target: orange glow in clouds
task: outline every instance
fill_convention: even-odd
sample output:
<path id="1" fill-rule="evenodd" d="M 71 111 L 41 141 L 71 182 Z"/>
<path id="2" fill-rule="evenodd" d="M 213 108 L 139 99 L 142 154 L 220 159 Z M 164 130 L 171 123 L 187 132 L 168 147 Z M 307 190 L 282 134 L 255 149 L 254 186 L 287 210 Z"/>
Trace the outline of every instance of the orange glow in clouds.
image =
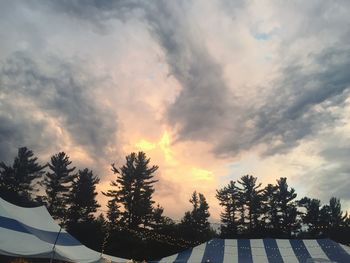
<path id="1" fill-rule="evenodd" d="M 147 156 L 151 158 L 151 165 L 158 165 L 159 169 L 156 176 L 159 181 L 155 186 L 155 200 L 161 204 L 165 209 L 165 214 L 172 216 L 178 220 L 186 210 L 190 209 L 190 204 L 188 201 L 192 192 L 195 190 L 199 192 L 204 193 L 211 206 L 211 211 L 216 210 L 215 189 L 218 184 L 216 174 L 221 173 L 215 168 L 219 167 L 217 161 L 211 158 L 207 150 L 203 148 L 203 145 L 192 145 L 192 142 L 172 143 L 172 137 L 170 132 L 165 129 L 157 141 L 152 141 L 144 138 L 136 140 L 133 149 L 128 149 L 131 151 L 142 151 L 146 152 Z M 219 213 L 215 212 L 211 214 L 215 217 Z"/>

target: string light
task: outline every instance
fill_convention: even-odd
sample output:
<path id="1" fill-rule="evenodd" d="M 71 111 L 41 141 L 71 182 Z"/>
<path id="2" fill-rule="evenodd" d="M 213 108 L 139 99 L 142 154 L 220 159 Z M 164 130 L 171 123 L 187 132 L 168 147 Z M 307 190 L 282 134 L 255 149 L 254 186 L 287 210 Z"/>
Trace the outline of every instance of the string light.
<path id="1" fill-rule="evenodd" d="M 191 241 L 176 237 L 164 234 L 161 234 L 151 230 L 145 229 L 141 230 L 131 229 L 127 227 L 122 226 L 118 226 L 114 229 L 121 231 L 126 231 L 143 240 L 147 239 L 156 241 L 165 244 L 178 247 L 187 248 L 197 246 L 203 242 L 197 241 Z M 103 253 L 108 241 L 112 229 L 109 223 L 105 221 L 107 231 L 106 232 L 102 245 L 101 254 Z M 330 227 L 324 226 L 312 226 L 313 229 L 327 229 Z M 287 226 L 279 228 L 282 230 L 286 230 L 290 231 L 293 226 Z M 214 222 L 208 222 L 212 225 L 220 226 L 223 224 Z M 264 247 L 243 247 L 243 249 L 262 248 L 266 248 Z M 181 220 L 171 219 L 176 223 L 181 223 Z M 101 212 L 106 213 L 108 212 L 102 209 L 96 209 Z M 290 247 L 278 247 L 281 249 L 290 249 Z M 319 246 L 307 246 L 310 248 L 316 248 Z M 226 245 L 224 246 L 237 247 L 230 245 Z M 277 248 L 268 248 L 274 250 Z M 200 249 L 199 247 L 195 249 Z M 295 248 L 298 249 L 300 248 Z"/>
<path id="2" fill-rule="evenodd" d="M 148 230 L 146 230 L 140 231 L 121 226 L 116 226 L 115 230 L 123 231 L 123 230 L 128 232 L 143 240 L 145 239 L 149 239 L 153 240 L 173 246 L 179 246 L 185 248 L 198 245 L 202 243 L 198 241 L 194 241 L 192 242 L 181 238 L 177 238 L 167 235 L 161 234 Z M 110 236 L 111 228 L 107 226 L 107 230 L 102 246 L 102 254 L 104 250 Z"/>

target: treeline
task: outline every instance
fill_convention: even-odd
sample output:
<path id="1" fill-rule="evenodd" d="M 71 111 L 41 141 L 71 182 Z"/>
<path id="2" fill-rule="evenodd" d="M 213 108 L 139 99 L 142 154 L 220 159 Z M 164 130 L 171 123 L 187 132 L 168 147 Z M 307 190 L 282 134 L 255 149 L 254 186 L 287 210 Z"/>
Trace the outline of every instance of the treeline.
<path id="1" fill-rule="evenodd" d="M 179 223 L 163 215 L 164 209 L 160 204 L 155 204 L 153 197 L 157 181 L 153 177 L 159 166 L 152 165 L 144 152 L 132 153 L 125 158 L 125 164 L 119 167 L 112 163 L 111 169 L 115 176 L 108 191 L 101 193 L 109 198 L 106 210 L 102 212 L 96 199 L 97 195 L 96 186 L 100 180 L 90 168 L 76 169 L 66 153 L 62 152 L 53 155 L 47 164 L 40 164 L 33 152 L 25 147 L 18 148 L 18 153 L 11 165 L 0 161 L 0 194 L 3 199 L 21 206 L 35 206 L 44 204 L 52 216 L 73 235 L 83 243 L 91 248 L 122 257 L 138 259 L 154 259 L 171 254 L 218 236 L 225 238 L 309 238 L 330 237 L 339 242 L 350 243 L 350 217 L 342 212 L 340 200 L 332 196 L 328 204 L 321 205 L 320 200 L 305 197 L 298 200 L 295 190 L 289 187 L 286 178 L 279 178 L 275 184 L 270 184 L 265 187 L 258 183 L 256 177 L 249 175 L 242 176 L 238 181 L 232 181 L 226 186 L 216 191 L 216 196 L 222 208 L 220 227 L 213 228 L 209 222 L 209 206 L 204 195 L 195 191 L 190 196 L 191 210 L 184 213 L 183 219 Z"/>
<path id="2" fill-rule="evenodd" d="M 252 238 L 274 237 L 275 238 L 308 238 L 331 237 L 339 241 L 345 242 L 350 242 L 350 217 L 342 211 L 340 200 L 334 197 L 329 200 L 329 204 L 321 205 L 320 200 L 306 197 L 297 200 L 297 195 L 294 188 L 290 188 L 287 183 L 287 178 L 282 177 L 278 179 L 275 185 L 269 183 L 265 188 L 261 187 L 261 183 L 257 183 L 257 178 L 250 175 L 246 175 L 241 177 L 239 181 L 232 181 L 226 186 L 221 189 L 217 190 L 216 196 L 223 208 L 221 215 L 221 236 L 226 237 L 232 237 L 236 236 Z"/>

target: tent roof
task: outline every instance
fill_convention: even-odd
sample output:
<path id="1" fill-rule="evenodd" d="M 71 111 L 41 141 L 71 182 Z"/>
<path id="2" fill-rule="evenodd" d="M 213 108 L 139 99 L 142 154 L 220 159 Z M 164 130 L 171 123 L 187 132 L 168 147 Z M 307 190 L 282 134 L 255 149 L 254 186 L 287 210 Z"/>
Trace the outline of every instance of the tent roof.
<path id="1" fill-rule="evenodd" d="M 53 253 L 53 247 L 60 229 L 60 227 L 53 219 L 45 207 L 43 206 L 32 208 L 25 208 L 14 205 L 0 198 L 0 254 L 11 256 L 43 258 L 51 258 Z M 95 263 L 100 262 L 125 262 L 128 260 L 124 259 L 105 255 L 101 258 L 101 253 L 90 249 L 83 245 L 76 239 L 63 229 L 62 229 L 55 246 L 55 259 L 59 259 L 71 262 Z"/>
<path id="2" fill-rule="evenodd" d="M 152 263 L 158 262 L 163 263 L 193 263 L 197 262 L 228 263 L 299 263 L 324 262 L 350 263 L 350 248 L 328 239 L 304 240 L 290 239 L 226 239 L 214 239 L 195 247 L 161 259 Z"/>
<path id="3" fill-rule="evenodd" d="M 163 258 L 156 262 L 177 263 L 197 263 L 201 262 L 224 263 L 232 263 L 236 262 L 241 263 L 283 263 L 298 263 L 327 262 L 350 263 L 350 248 L 335 242 L 329 239 L 303 240 L 291 239 L 292 240 L 276 239 L 213 239 L 196 247 L 188 249 L 177 254 Z M 12 256 L 43 258 L 51 258 L 53 251 L 53 246 L 60 228 L 52 218 L 44 206 L 32 208 L 25 208 L 13 205 L 0 198 L 0 254 Z M 104 255 L 101 259 L 101 254 L 86 247 L 63 229 L 60 234 L 55 247 L 55 258 L 71 262 L 93 263 L 112 262 L 116 263 L 128 261 L 120 258 Z"/>

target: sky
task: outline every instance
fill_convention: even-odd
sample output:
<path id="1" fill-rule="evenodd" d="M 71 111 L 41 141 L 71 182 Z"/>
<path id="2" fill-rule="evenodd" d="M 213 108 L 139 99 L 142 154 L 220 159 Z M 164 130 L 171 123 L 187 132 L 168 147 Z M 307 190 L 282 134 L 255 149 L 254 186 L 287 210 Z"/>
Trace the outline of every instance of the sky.
<path id="1" fill-rule="evenodd" d="M 165 208 L 165 214 L 179 220 L 190 207 L 189 198 L 194 190 L 205 195 L 210 205 L 211 221 L 219 221 L 220 206 L 215 198 L 215 190 L 246 174 L 255 175 L 263 185 L 276 182 L 279 177 L 287 177 L 288 184 L 296 189 L 299 199 L 306 195 L 327 202 L 332 195 L 341 198 L 344 208 L 350 209 L 350 16 L 350 4 L 349 0 L 321 1 L 210 0 L 205 1 L 129 0 L 66 0 L 56 1 L 37 0 L 3 1 L 0 6 L 0 160 L 11 163 L 19 147 L 28 146 L 45 164 L 53 153 L 65 151 L 78 168 L 90 167 L 101 178 L 97 191 L 108 190 L 110 181 L 116 178 L 111 171 L 110 164 L 123 165 L 126 154 L 143 150 L 151 160 L 151 164 L 158 165 L 155 201 Z M 99 201 L 104 205 L 107 199 L 100 194 Z"/>

